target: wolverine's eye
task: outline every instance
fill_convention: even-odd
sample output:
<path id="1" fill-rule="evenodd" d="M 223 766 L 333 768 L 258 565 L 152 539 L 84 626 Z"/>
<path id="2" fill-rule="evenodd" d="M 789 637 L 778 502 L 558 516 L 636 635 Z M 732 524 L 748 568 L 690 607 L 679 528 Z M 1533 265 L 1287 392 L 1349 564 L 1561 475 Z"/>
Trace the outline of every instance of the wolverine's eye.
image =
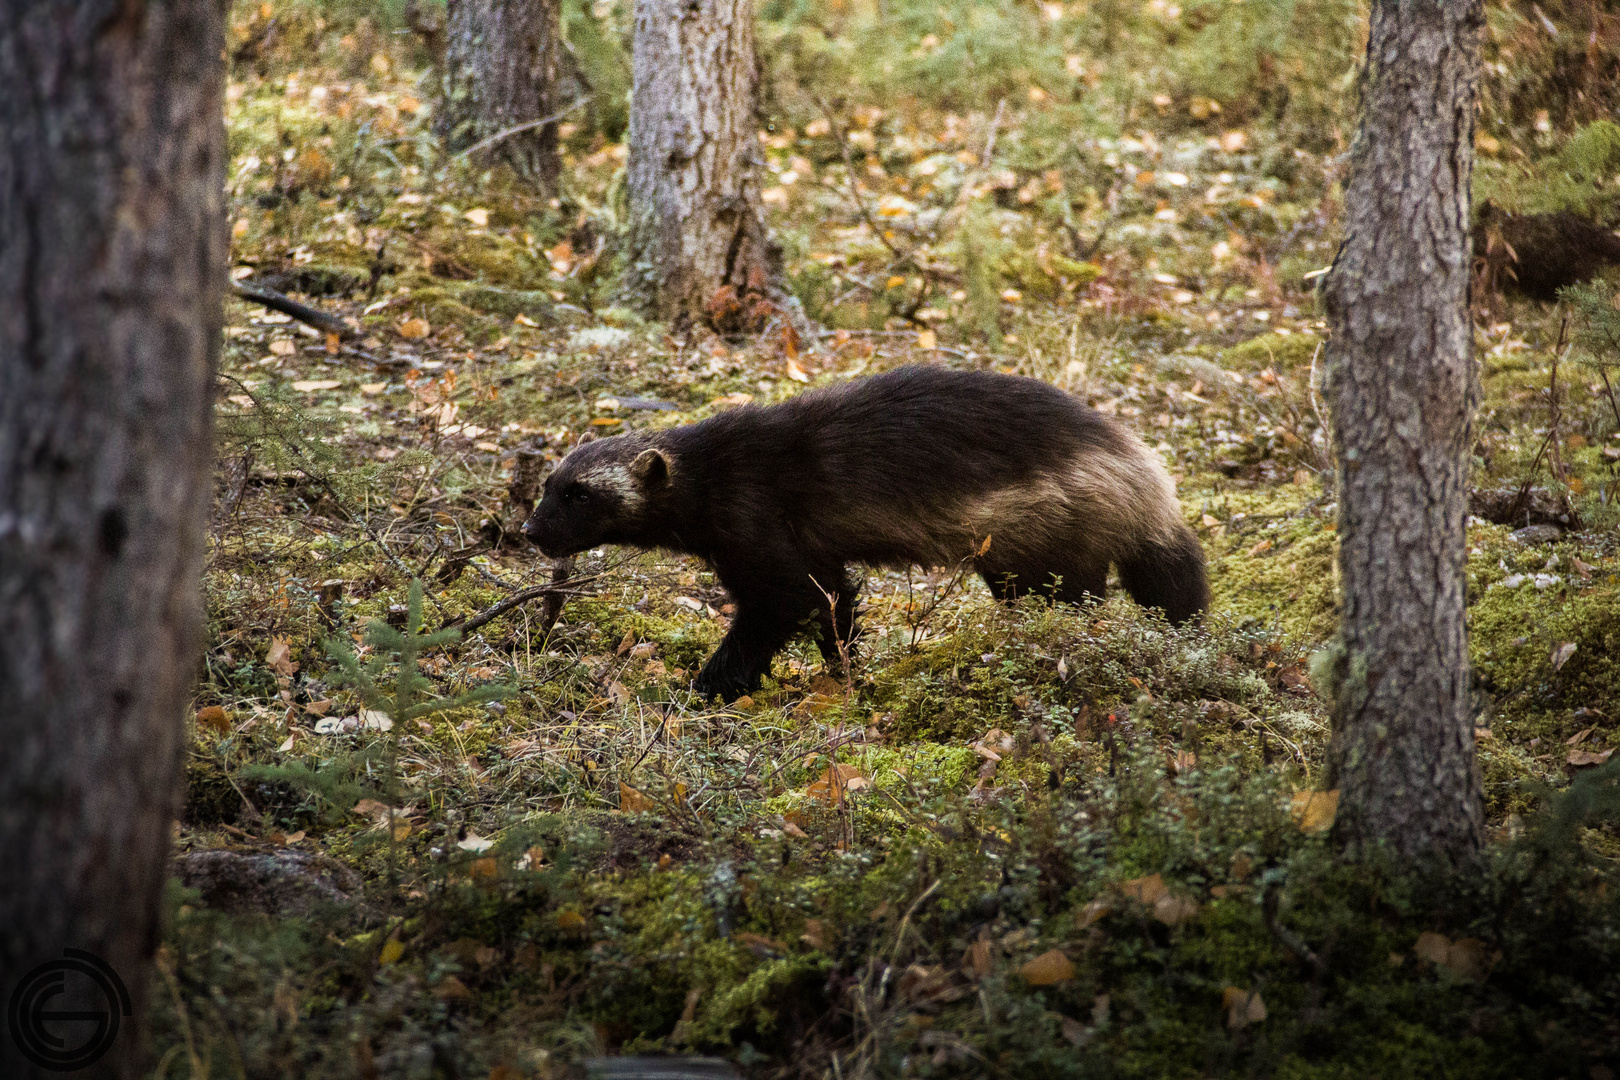
<path id="1" fill-rule="evenodd" d="M 585 503 L 589 501 L 589 495 L 587 490 L 583 485 L 573 484 L 566 489 L 562 496 L 564 502 L 575 503 Z"/>

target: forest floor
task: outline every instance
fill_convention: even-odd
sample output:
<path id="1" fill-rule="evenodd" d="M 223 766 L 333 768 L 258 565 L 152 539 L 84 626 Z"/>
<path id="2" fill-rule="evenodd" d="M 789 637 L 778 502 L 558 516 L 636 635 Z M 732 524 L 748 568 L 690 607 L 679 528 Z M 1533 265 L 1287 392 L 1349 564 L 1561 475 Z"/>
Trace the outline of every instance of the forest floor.
<path id="1" fill-rule="evenodd" d="M 175 890 L 156 1000 L 157 1076 L 553 1077 L 601 1054 L 718 1053 L 758 1076 L 1613 1076 L 1620 1050 L 1620 819 L 1595 777 L 1620 739 L 1620 416 L 1597 373 L 1563 354 L 1566 312 L 1522 299 L 1480 301 L 1482 379 L 1467 591 L 1490 850 L 1480 874 L 1459 882 L 1416 882 L 1392 864 L 1339 865 L 1326 841 L 1335 795 L 1319 790 L 1328 726 L 1307 663 L 1335 628 L 1334 498 L 1319 386 L 1325 326 L 1310 289 L 1334 251 L 1345 145 L 1341 71 L 1300 75 L 1288 124 L 1243 98 L 1119 91 L 1131 55 L 1084 52 L 1062 6 L 980 7 L 979 66 L 961 61 L 948 10 L 910 4 L 892 42 L 869 21 L 807 27 L 795 10 L 764 6 L 766 204 L 795 292 L 823 333 L 730 339 L 648 323 L 618 288 L 625 150 L 610 53 L 626 15 L 610 4 L 568 16 L 593 96 L 564 127 L 565 189 L 553 200 L 436 149 L 425 57 L 412 40 L 344 7 L 262 4 L 234 9 L 229 114 L 233 271 L 356 321 L 363 334 L 343 345 L 247 301 L 229 302 L 218 404 L 220 460 L 205 587 L 209 630 L 178 847 L 190 891 Z M 788 648 L 765 689 L 727 709 L 694 701 L 687 686 L 731 612 L 711 572 L 688 560 L 609 549 L 581 557 L 558 624 L 545 628 L 537 598 L 425 650 L 367 624 L 439 630 L 550 580 L 551 565 L 515 536 L 509 485 L 521 449 L 557 459 L 586 434 L 658 429 L 905 364 L 932 363 L 1035 375 L 1124 420 L 1163 455 L 1210 560 L 1215 602 L 1207 627 L 1176 631 L 1119 596 L 1092 610 L 995 604 L 979 582 L 952 570 L 868 573 L 852 680 L 832 678 L 809 641 Z M 1019 19 L 1055 76 L 994 52 Z M 426 682 L 394 685 L 401 656 Z M 1157 63 L 1203 63 L 1190 46 Z"/>

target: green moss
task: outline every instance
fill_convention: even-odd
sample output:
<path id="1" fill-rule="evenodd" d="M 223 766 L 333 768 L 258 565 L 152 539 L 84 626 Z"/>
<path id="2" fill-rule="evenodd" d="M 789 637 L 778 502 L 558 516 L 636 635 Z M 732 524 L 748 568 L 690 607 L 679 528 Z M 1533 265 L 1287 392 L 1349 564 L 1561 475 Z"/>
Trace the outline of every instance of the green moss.
<path id="1" fill-rule="evenodd" d="M 1250 619 L 1278 627 L 1289 638 L 1306 644 L 1327 640 L 1337 627 L 1337 535 L 1326 523 L 1306 518 L 1279 530 L 1220 537 L 1214 540 L 1210 563 L 1214 608 L 1238 619 Z M 1254 549 L 1268 540 L 1271 544 L 1263 552 Z"/>
<path id="2" fill-rule="evenodd" d="M 1504 719 L 1514 720 L 1587 706 L 1606 713 L 1620 697 L 1620 584 L 1612 572 L 1588 585 L 1565 580 L 1545 589 L 1536 586 L 1535 571 L 1515 572 L 1524 582 L 1516 585 L 1499 567 L 1482 567 L 1470 573 L 1472 590 L 1480 590 L 1469 611 L 1473 661 L 1488 690 L 1502 696 L 1498 707 Z"/>
<path id="3" fill-rule="evenodd" d="M 1299 368 L 1308 368 L 1323 340 L 1315 336 L 1297 333 L 1285 335 L 1272 332 L 1259 335 L 1241 343 L 1222 350 L 1220 357 L 1221 365 L 1231 370 L 1259 371 L 1269 367 L 1280 374 Z"/>

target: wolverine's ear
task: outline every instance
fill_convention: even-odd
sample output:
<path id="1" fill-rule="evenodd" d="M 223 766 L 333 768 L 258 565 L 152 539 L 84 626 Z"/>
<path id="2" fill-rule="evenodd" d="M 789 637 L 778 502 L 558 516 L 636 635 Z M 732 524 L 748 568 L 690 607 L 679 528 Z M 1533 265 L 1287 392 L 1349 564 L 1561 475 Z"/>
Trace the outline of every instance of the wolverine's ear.
<path id="1" fill-rule="evenodd" d="M 632 464 L 632 473 L 646 488 L 656 488 L 667 482 L 671 471 L 669 461 L 661 450 L 650 448 L 638 455 Z"/>

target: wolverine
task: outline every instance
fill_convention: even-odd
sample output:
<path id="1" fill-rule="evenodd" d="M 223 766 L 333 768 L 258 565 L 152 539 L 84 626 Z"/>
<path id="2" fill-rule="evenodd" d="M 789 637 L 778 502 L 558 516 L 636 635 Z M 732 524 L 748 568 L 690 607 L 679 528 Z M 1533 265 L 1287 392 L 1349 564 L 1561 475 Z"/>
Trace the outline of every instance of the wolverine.
<path id="1" fill-rule="evenodd" d="M 1103 596 L 1111 563 L 1132 598 L 1180 625 L 1207 609 L 1209 597 L 1202 548 L 1182 518 L 1172 481 L 1157 455 L 1128 429 L 1050 385 L 1034 379 L 929 366 L 910 366 L 766 407 L 738 407 L 701 422 L 654 433 L 632 433 L 581 444 L 557 465 L 523 531 L 547 557 L 564 557 L 605 543 L 664 549 L 706 559 L 736 604 L 730 629 L 693 684 L 698 695 L 731 701 L 757 687 L 780 649 L 808 622 L 829 665 L 839 663 L 838 643 L 852 640 L 857 586 L 846 569 L 850 563 L 896 568 L 955 565 L 969 559 L 996 598 L 1007 601 L 1029 590 L 1074 604 Z"/>

